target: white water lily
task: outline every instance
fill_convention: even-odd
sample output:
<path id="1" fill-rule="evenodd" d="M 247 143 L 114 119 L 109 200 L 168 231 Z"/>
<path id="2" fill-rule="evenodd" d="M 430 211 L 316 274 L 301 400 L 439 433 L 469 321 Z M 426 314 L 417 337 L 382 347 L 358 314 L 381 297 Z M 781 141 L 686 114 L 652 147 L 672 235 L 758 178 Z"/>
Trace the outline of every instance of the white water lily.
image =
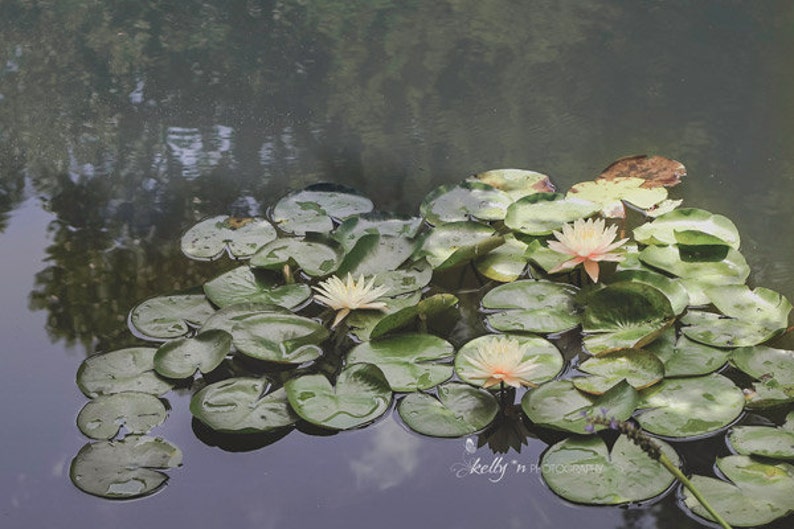
<path id="1" fill-rule="evenodd" d="M 553 273 L 573 268 L 579 264 L 583 264 L 585 271 L 595 284 L 599 279 L 599 261 L 619 261 L 623 258 L 620 253 L 610 253 L 629 240 L 624 238 L 613 243 L 617 233 L 617 225 L 606 228 L 604 219 L 578 219 L 572 224 L 567 224 L 562 227 L 562 233 L 554 230 L 553 234 L 558 240 L 548 242 L 548 247 L 554 251 L 573 256 L 548 272 Z"/>
<path id="2" fill-rule="evenodd" d="M 498 337 L 479 345 L 474 354 L 468 359 L 470 365 L 461 370 L 461 376 L 486 388 L 502 383 L 511 387 L 530 386 L 536 386 L 529 379 L 540 365 L 532 360 L 523 360 L 525 352 L 525 347 L 513 338 L 503 337 Z"/>
<path id="3" fill-rule="evenodd" d="M 334 275 L 321 282 L 318 286 L 312 287 L 319 293 L 314 295 L 315 299 L 337 311 L 332 327 L 336 327 L 352 310 L 364 309 L 385 310 L 387 306 L 385 302 L 374 301 L 388 292 L 388 287 L 382 285 L 374 288 L 375 277 L 367 283 L 363 274 L 355 281 L 349 272 L 345 281 Z"/>

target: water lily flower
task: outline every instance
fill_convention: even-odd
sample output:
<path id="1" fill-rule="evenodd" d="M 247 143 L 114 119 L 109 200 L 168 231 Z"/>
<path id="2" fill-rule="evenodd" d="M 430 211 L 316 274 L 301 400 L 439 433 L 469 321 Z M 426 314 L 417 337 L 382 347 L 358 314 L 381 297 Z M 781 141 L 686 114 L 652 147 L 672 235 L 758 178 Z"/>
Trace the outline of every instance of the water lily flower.
<path id="1" fill-rule="evenodd" d="M 623 258 L 621 254 L 611 252 L 629 240 L 626 238 L 613 242 L 617 232 L 617 225 L 606 228 L 604 219 L 578 219 L 572 224 L 567 224 L 562 227 L 562 233 L 554 230 L 553 234 L 557 239 L 548 242 L 548 247 L 556 252 L 572 256 L 572 258 L 562 263 L 548 272 L 553 273 L 573 268 L 582 263 L 587 275 L 595 282 L 599 279 L 599 261 L 619 261 Z"/>
<path id="2" fill-rule="evenodd" d="M 315 299 L 328 306 L 337 312 L 332 328 L 336 327 L 352 310 L 363 309 L 385 310 L 387 306 L 384 302 L 374 301 L 389 291 L 387 286 L 374 287 L 374 277 L 367 283 L 363 274 L 355 281 L 349 272 L 345 281 L 336 276 L 332 276 L 313 288 L 320 294 L 313 295 Z"/>
<path id="3" fill-rule="evenodd" d="M 461 376 L 486 388 L 502 383 L 513 387 L 528 386 L 536 386 L 529 379 L 539 364 L 531 360 L 522 361 L 526 350 L 516 339 L 505 337 L 497 337 L 480 345 L 469 360 L 469 365 L 462 370 Z"/>

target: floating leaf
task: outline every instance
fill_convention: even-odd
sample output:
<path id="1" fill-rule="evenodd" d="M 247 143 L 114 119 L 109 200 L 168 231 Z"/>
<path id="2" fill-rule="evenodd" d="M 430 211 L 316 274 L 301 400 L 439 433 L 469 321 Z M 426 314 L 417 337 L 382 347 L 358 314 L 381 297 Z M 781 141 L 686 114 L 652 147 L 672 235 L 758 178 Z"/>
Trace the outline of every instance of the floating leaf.
<path id="1" fill-rule="evenodd" d="M 507 208 L 512 202 L 511 198 L 501 191 L 489 185 L 479 181 L 465 181 L 455 185 L 441 186 L 432 191 L 425 197 L 420 206 L 420 213 L 426 221 L 432 225 L 437 225 L 449 222 L 470 220 L 472 218 L 483 220 L 500 220 L 504 218 Z"/>
<path id="2" fill-rule="evenodd" d="M 395 270 L 411 256 L 415 250 L 415 244 L 412 240 L 401 237 L 383 236 L 379 234 L 366 234 L 359 238 L 356 244 L 347 254 L 337 270 L 337 275 L 341 277 L 349 273 L 356 277 L 362 275 L 369 276 L 384 271 Z"/>
<path id="3" fill-rule="evenodd" d="M 766 408 L 794 402 L 794 351 L 771 348 L 764 346 L 736 348 L 731 357 L 731 364 L 760 382 L 754 384 L 753 391 L 748 392 L 746 405 L 750 408 Z"/>
<path id="4" fill-rule="evenodd" d="M 201 329 L 204 332 L 214 329 L 223 330 L 231 334 L 232 331 L 237 322 L 245 319 L 254 314 L 270 313 L 283 314 L 292 314 L 292 312 L 286 308 L 270 304 L 243 302 L 224 307 L 217 311 L 207 319 Z"/>
<path id="5" fill-rule="evenodd" d="M 332 218 L 340 220 L 354 215 L 370 212 L 374 207 L 372 202 L 367 198 L 360 195 L 353 189 L 332 184 L 316 184 L 301 190 L 290 193 L 279 200 L 272 210 L 271 219 L 281 230 L 291 234 L 302 235 L 308 232 L 330 232 L 333 228 Z"/>
<path id="6" fill-rule="evenodd" d="M 521 402 L 522 409 L 533 423 L 547 427 L 582 434 L 587 433 L 587 415 L 603 414 L 618 420 L 627 420 L 635 409 L 638 399 L 638 393 L 625 381 L 619 383 L 601 396 L 592 396 L 577 390 L 570 380 L 555 380 L 542 385 L 536 389 L 526 392 Z M 604 428 L 597 425 L 596 428 Z"/>
<path id="7" fill-rule="evenodd" d="M 787 299 L 777 292 L 761 287 L 751 290 L 745 285 L 725 285 L 720 287 L 710 288 L 705 291 L 712 302 L 724 315 L 747 322 L 752 322 L 769 329 L 785 329 L 788 324 L 788 318 L 793 306 Z"/>
<path id="8" fill-rule="evenodd" d="M 158 490 L 168 479 L 167 475 L 159 471 L 181 466 L 182 455 L 180 450 L 165 440 L 146 436 L 130 435 L 119 441 L 101 441 L 83 446 L 71 463 L 70 476 L 74 484 L 83 491 L 96 496 L 117 499 L 129 499 L 148 495 Z"/>
<path id="9" fill-rule="evenodd" d="M 515 238 L 511 233 L 504 237 L 504 244 L 494 249 L 487 254 L 476 259 L 474 263 L 477 270 L 484 276 L 495 281 L 506 283 L 514 281 L 520 277 L 527 265 L 527 260 L 525 256 L 527 245 Z"/>
<path id="10" fill-rule="evenodd" d="M 309 286 L 304 284 L 295 284 L 279 285 L 277 280 L 271 275 L 263 271 L 254 271 L 249 266 L 244 265 L 224 273 L 218 276 L 204 284 L 204 291 L 208 299 L 217 306 L 224 307 L 245 302 L 254 303 L 261 303 L 281 306 L 289 309 L 297 307 L 306 301 L 311 297 L 311 290 Z"/>
<path id="11" fill-rule="evenodd" d="M 550 342 L 540 337 L 513 334 L 509 335 L 483 335 L 469 341 L 461 347 L 455 359 L 455 371 L 463 381 L 480 387 L 480 382 L 467 378 L 466 373 L 482 371 L 472 362 L 477 360 L 479 349 L 487 349 L 492 346 L 494 341 L 506 338 L 517 341 L 524 353 L 519 363 L 530 361 L 535 365 L 528 382 L 538 385 L 551 380 L 562 371 L 564 360 L 558 349 Z"/>
<path id="12" fill-rule="evenodd" d="M 416 319 L 425 320 L 450 308 L 455 306 L 458 302 L 458 298 L 450 294 L 435 294 L 413 305 L 408 306 L 387 314 L 378 320 L 369 333 L 369 338 L 377 338 L 395 330 L 405 327 Z"/>
<path id="13" fill-rule="evenodd" d="M 154 369 L 155 348 L 137 347 L 132 347 L 95 355 L 89 357 L 82 362 L 77 373 L 77 385 L 86 396 L 93 398 L 98 396 L 131 391 L 141 392 L 159 396 L 164 394 L 172 388 L 173 384 L 157 375 Z"/>
<path id="14" fill-rule="evenodd" d="M 275 363 L 298 364 L 314 360 L 322 354 L 322 350 L 319 346 L 328 336 L 329 332 L 324 326 L 312 319 L 290 314 L 262 313 L 249 316 L 238 321 L 232 331 L 234 345 L 240 353 L 253 358 Z"/>
<path id="15" fill-rule="evenodd" d="M 484 255 L 504 243 L 504 237 L 500 236 L 489 226 L 473 222 L 462 221 L 443 224 L 435 227 L 426 235 L 416 257 L 425 257 L 428 262 L 435 270 L 441 270 L 464 264 L 474 258 Z"/>
<path id="16" fill-rule="evenodd" d="M 281 271 L 286 266 L 297 267 L 310 276 L 317 277 L 328 275 L 334 272 L 342 261 L 343 256 L 339 244 L 331 239 L 317 235 L 310 235 L 302 239 L 294 238 L 288 238 L 278 239 L 265 245 L 251 258 L 250 263 L 252 267 Z"/>
<path id="17" fill-rule="evenodd" d="M 382 415 L 390 407 L 392 396 L 389 384 L 381 370 L 376 365 L 360 363 L 350 365 L 341 371 L 334 386 L 323 374 L 306 375 L 288 380 L 285 385 L 290 405 L 301 418 L 314 425 L 337 430 L 345 430 L 357 427 L 373 421 Z"/>
<path id="18" fill-rule="evenodd" d="M 264 378 L 241 377 L 224 380 L 208 385 L 192 396 L 190 404 L 190 412 L 204 424 L 218 432 L 246 434 L 266 432 L 294 424 L 298 418 L 288 404 L 286 391 L 281 388 L 266 394 L 269 382 Z"/>
<path id="19" fill-rule="evenodd" d="M 409 428 L 421 434 L 436 437 L 459 437 L 480 431 L 493 422 L 499 410 L 499 405 L 495 397 L 488 392 L 463 384 L 453 382 L 438 387 L 438 398 L 424 393 L 411 393 L 401 400 L 398 411 L 401 418 Z"/>
<path id="20" fill-rule="evenodd" d="M 130 324 L 134 330 L 151 339 L 166 340 L 179 337 L 188 334 L 192 327 L 199 327 L 215 310 L 203 294 L 176 294 L 178 295 L 162 296 L 151 298 L 141 303 L 132 309 L 130 316 Z"/>
<path id="21" fill-rule="evenodd" d="M 726 245 L 738 250 L 740 243 L 739 233 L 734 223 L 724 216 L 711 213 L 705 210 L 694 208 L 681 208 L 659 216 L 651 222 L 642 225 L 634 229 L 634 237 L 636 241 L 643 244 L 662 245 L 672 245 L 676 244 L 691 245 Z"/>
<path id="22" fill-rule="evenodd" d="M 713 286 L 717 287 L 728 284 L 744 284 L 750 272 L 749 266 L 743 256 L 736 250 L 729 248 L 724 258 L 717 261 L 686 261 L 682 260 L 679 248 L 675 246 L 648 246 L 640 252 L 639 257 L 642 262 L 652 267 L 662 270 L 691 281 L 683 283 L 687 288 L 691 284 L 698 285 L 702 288 Z M 701 304 L 695 301 L 690 300 L 694 304 Z M 691 297 L 693 292 L 688 288 Z"/>
<path id="23" fill-rule="evenodd" d="M 618 159 L 603 170 L 598 179 L 609 180 L 628 177 L 641 178 L 645 181 L 643 187 L 650 188 L 661 186 L 670 187 L 677 185 L 687 173 L 684 165 L 675 160 L 656 155 L 635 155 Z"/>
<path id="24" fill-rule="evenodd" d="M 638 390 L 646 388 L 660 381 L 665 375 L 663 364 L 656 356 L 649 352 L 641 350 L 629 349 L 591 358 L 579 365 L 578 369 L 594 376 L 580 377 L 571 379 L 577 389 L 596 395 L 603 394 L 622 380 L 626 380 L 631 386 Z"/>
<path id="25" fill-rule="evenodd" d="M 191 338 L 180 338 L 166 343 L 159 347 L 154 357 L 154 367 L 158 374 L 168 378 L 177 379 L 192 377 L 197 370 L 207 374 L 218 367 L 230 351 L 232 340 L 231 334 L 223 330 L 207 330 Z"/>
<path id="26" fill-rule="evenodd" d="M 728 438 L 730 444 L 737 453 L 744 455 L 755 455 L 782 460 L 794 460 L 794 431 L 765 426 L 737 426 L 732 429 Z"/>
<path id="27" fill-rule="evenodd" d="M 562 194 L 550 193 L 539 193 L 521 198 L 508 207 L 504 222 L 506 226 L 515 231 L 529 235 L 548 235 L 566 224 L 581 218 L 589 217 L 600 210 L 600 205 L 589 201 L 571 198 L 565 198 Z"/>
<path id="28" fill-rule="evenodd" d="M 131 434 L 143 434 L 164 422 L 167 416 L 166 408 L 160 399 L 148 393 L 132 392 L 122 392 L 114 394 L 98 396 L 87 403 L 78 414 L 77 425 L 81 432 L 92 439 L 110 439 L 116 436 L 122 426 Z"/>
<path id="29" fill-rule="evenodd" d="M 524 280 L 498 286 L 487 293 L 482 299 L 482 308 L 494 310 L 503 309 L 505 310 L 486 316 L 488 324 L 495 329 L 506 332 L 556 333 L 569 330 L 579 325 L 580 318 L 574 300 L 577 289 L 570 285 L 546 281 Z"/>
<path id="30" fill-rule="evenodd" d="M 663 493 L 671 486 L 675 479 L 661 463 L 648 457 L 639 447 L 622 434 L 609 451 L 603 439 L 597 436 L 568 438 L 552 446 L 544 453 L 540 464 L 544 480 L 555 493 L 571 502 L 599 505 L 614 505 L 638 502 L 652 498 Z M 670 460 L 677 466 L 679 459 L 674 449 L 664 442 L 655 441 Z"/>
<path id="31" fill-rule="evenodd" d="M 218 216 L 201 221 L 192 227 L 182 236 L 181 243 L 182 252 L 187 256 L 194 259 L 214 259 L 220 257 L 225 251 L 232 257 L 238 259 L 250 257 L 263 245 L 275 239 L 277 235 L 275 228 L 265 219 L 257 218 L 239 218 L 223 216 Z"/>
<path id="32" fill-rule="evenodd" d="M 695 342 L 682 335 L 676 341 L 676 334 L 675 329 L 669 328 L 662 333 L 659 338 L 644 347 L 645 350 L 653 353 L 663 362 L 665 376 L 670 377 L 705 375 L 716 371 L 726 364 L 731 354 L 730 350 L 717 348 Z"/>
<path id="33" fill-rule="evenodd" d="M 392 297 L 420 290 L 429 284 L 432 278 L 433 268 L 424 260 L 420 260 L 403 269 L 383 271 L 375 274 L 375 285 L 387 287 L 387 296 Z"/>
<path id="34" fill-rule="evenodd" d="M 650 433 L 671 438 L 681 438 L 703 436 L 719 430 L 727 426 L 739 417 L 744 407 L 744 397 L 741 390 L 725 377 L 716 373 L 699 377 L 683 378 L 669 378 L 656 385 L 641 392 L 638 407 L 642 410 L 636 417 L 641 426 Z"/>
<path id="35" fill-rule="evenodd" d="M 469 181 L 478 181 L 489 185 L 504 192 L 510 196 L 513 201 L 525 196 L 538 193 L 553 193 L 555 189 L 548 176 L 534 171 L 515 169 L 498 169 L 476 174 L 470 177 Z"/>
<path id="36" fill-rule="evenodd" d="M 421 301 L 422 293 L 418 291 L 413 291 L 407 294 L 397 296 L 392 298 L 388 298 L 387 306 L 385 312 L 379 311 L 353 311 L 347 319 L 345 320 L 350 328 L 352 333 L 361 341 L 366 341 L 370 339 L 370 335 L 375 326 L 382 320 L 388 316 L 417 305 Z M 396 320 L 391 320 L 397 324 L 402 324 L 406 325 L 415 319 L 415 309 L 409 309 L 408 313 L 396 316 Z M 404 316 L 414 313 L 409 319 Z"/>
<path id="37" fill-rule="evenodd" d="M 680 320 L 686 326 L 682 328 L 683 334 L 697 342 L 717 347 L 740 347 L 757 345 L 766 342 L 781 332 L 783 328 L 777 327 L 771 328 L 754 322 L 731 318 L 710 312 L 691 310 Z"/>
<path id="38" fill-rule="evenodd" d="M 416 236 L 422 224 L 422 219 L 418 217 L 402 217 L 385 214 L 377 214 L 373 212 L 346 218 L 334 231 L 332 235 L 344 248 L 345 253 L 349 252 L 363 235 L 372 234 L 411 239 Z"/>
<path id="39" fill-rule="evenodd" d="M 572 186 L 568 193 L 568 197 L 588 201 L 599 204 L 601 208 L 602 215 L 612 218 L 625 218 L 625 211 L 623 205 L 624 201 L 629 203 L 640 209 L 645 210 L 652 208 L 667 198 L 667 191 L 662 187 L 645 187 L 646 181 L 641 178 L 631 177 L 620 177 L 609 179 L 601 179 L 593 181 L 581 182 Z"/>
<path id="40" fill-rule="evenodd" d="M 661 291 L 668 299 L 674 314 L 678 314 L 682 313 L 689 303 L 689 297 L 686 288 L 677 280 L 649 270 L 638 270 L 623 270 L 616 273 L 610 278 L 610 282 L 621 282 L 626 281 L 647 284 Z"/>
<path id="41" fill-rule="evenodd" d="M 393 391 L 407 392 L 428 389 L 436 386 L 451 378 L 453 369 L 449 363 L 439 363 L 451 360 L 455 349 L 449 342 L 433 335 L 407 333 L 362 343 L 356 346 L 348 353 L 346 364 L 363 363 L 373 364 L 381 369 Z"/>

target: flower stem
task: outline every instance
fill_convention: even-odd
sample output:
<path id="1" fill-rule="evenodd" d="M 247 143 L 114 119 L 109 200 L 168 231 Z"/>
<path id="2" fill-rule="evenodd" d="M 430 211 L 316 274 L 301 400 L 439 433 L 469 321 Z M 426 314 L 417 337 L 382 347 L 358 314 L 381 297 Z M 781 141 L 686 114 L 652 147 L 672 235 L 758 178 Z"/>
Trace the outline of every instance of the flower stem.
<path id="1" fill-rule="evenodd" d="M 286 284 L 293 284 L 295 281 L 290 267 L 289 264 L 284 264 L 282 271 L 283 277 Z"/>
<path id="2" fill-rule="evenodd" d="M 712 517 L 724 529 L 732 529 L 730 525 L 717 513 L 700 492 L 672 461 L 663 453 L 661 453 L 658 461 L 675 477 L 685 486 Z"/>

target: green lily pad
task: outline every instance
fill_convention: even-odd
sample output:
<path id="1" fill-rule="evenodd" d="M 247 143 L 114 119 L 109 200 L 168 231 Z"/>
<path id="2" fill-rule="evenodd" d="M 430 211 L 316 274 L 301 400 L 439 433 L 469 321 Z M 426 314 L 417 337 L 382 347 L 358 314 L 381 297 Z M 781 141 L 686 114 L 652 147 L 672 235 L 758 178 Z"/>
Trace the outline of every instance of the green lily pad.
<path id="1" fill-rule="evenodd" d="M 527 249 L 525 253 L 525 258 L 540 267 L 543 271 L 548 272 L 568 260 L 570 256 L 556 252 L 547 247 L 538 239 L 533 239 L 527 243 Z"/>
<path id="2" fill-rule="evenodd" d="M 726 364 L 731 355 L 731 351 L 702 344 L 691 340 L 682 334 L 676 341 L 675 329 L 669 328 L 662 333 L 659 338 L 644 347 L 645 351 L 650 351 L 658 357 L 664 365 L 664 372 L 666 377 L 692 376 L 705 375 L 716 371 Z"/>
<path id="3" fill-rule="evenodd" d="M 70 476 L 73 483 L 84 492 L 105 498 L 120 499 L 129 499 L 145 496 L 155 492 L 167 481 L 168 476 L 158 470 L 165 470 L 181 466 L 182 454 L 178 448 L 162 439 L 145 436 L 131 435 L 119 441 L 101 441 L 83 446 L 71 463 Z"/>
<path id="4" fill-rule="evenodd" d="M 156 348 L 138 347 L 132 347 L 95 355 L 89 357 L 82 362 L 77 373 L 77 385 L 86 396 L 93 398 L 98 396 L 131 391 L 140 392 L 160 396 L 171 390 L 173 383 L 160 377 L 154 370 L 154 357 L 156 352 Z"/>
<path id="5" fill-rule="evenodd" d="M 412 239 L 416 236 L 422 224 L 422 219 L 418 217 L 403 217 L 372 212 L 347 218 L 335 229 L 332 235 L 342 246 L 346 253 L 353 249 L 359 239 L 365 234 L 377 234 L 384 236 Z"/>
<path id="6" fill-rule="evenodd" d="M 479 181 L 465 181 L 458 184 L 441 186 L 431 192 L 425 197 L 420 206 L 420 213 L 426 221 L 432 225 L 437 225 L 450 222 L 468 220 L 472 218 L 483 220 L 499 220 L 503 219 L 508 206 L 512 203 L 512 199 L 505 193 L 489 185 Z"/>
<path id="7" fill-rule="evenodd" d="M 460 349 L 455 359 L 455 371 L 461 380 L 479 387 L 480 383 L 467 377 L 466 373 L 479 370 L 471 361 L 477 358 L 479 349 L 490 347 L 493 341 L 498 339 L 509 338 L 516 341 L 522 347 L 523 353 L 520 363 L 530 361 L 536 365 L 529 380 L 532 384 L 539 385 L 552 379 L 562 371 L 564 360 L 558 349 L 549 341 L 537 336 L 530 336 L 514 334 L 502 335 L 489 334 L 477 337 L 463 345 Z"/>
<path id="8" fill-rule="evenodd" d="M 562 194 L 550 193 L 538 193 L 521 198 L 510 205 L 507 211 L 504 222 L 506 226 L 515 231 L 529 235 L 548 235 L 559 229 L 564 225 L 579 219 L 588 217 L 598 212 L 601 208 L 598 204 L 584 200 L 569 198 L 565 198 Z"/>
<path id="9" fill-rule="evenodd" d="M 648 457 L 641 449 L 625 436 L 621 435 L 609 451 L 603 439 L 597 436 L 568 438 L 552 446 L 544 453 L 540 463 L 542 475 L 548 485 L 557 495 L 576 503 L 599 505 L 616 505 L 643 501 L 663 494 L 673 483 L 675 479 L 661 463 Z M 674 449 L 664 442 L 655 441 L 667 457 L 677 466 L 679 459 Z"/>
<path id="10" fill-rule="evenodd" d="M 453 382 L 439 386 L 437 398 L 426 393 L 411 393 L 401 400 L 397 411 L 401 418 L 409 428 L 423 435 L 447 438 L 459 437 L 480 431 L 493 422 L 499 410 L 499 405 L 496 398 L 488 392 L 463 384 Z"/>
<path id="11" fill-rule="evenodd" d="M 343 257 L 341 247 L 337 242 L 329 238 L 318 235 L 307 235 L 304 239 L 292 238 L 286 238 L 278 239 L 265 245 L 251 257 L 250 262 L 251 267 L 280 271 L 286 266 L 299 268 L 312 277 L 319 277 L 331 274 L 340 266 Z"/>
<path id="12" fill-rule="evenodd" d="M 265 219 L 257 218 L 239 218 L 224 216 L 218 216 L 201 221 L 192 227 L 182 236 L 181 243 L 182 252 L 188 257 L 201 260 L 209 260 L 218 258 L 225 252 L 235 259 L 247 258 L 254 254 L 261 246 L 275 239 L 277 235 L 275 228 Z"/>
<path id="13" fill-rule="evenodd" d="M 765 328 L 782 330 L 787 327 L 789 314 L 792 308 L 791 304 L 787 299 L 777 292 L 761 287 L 752 290 L 745 285 L 724 285 L 724 286 L 706 289 L 706 293 L 712 302 L 724 315 L 747 322 L 755 323 Z"/>
<path id="14" fill-rule="evenodd" d="M 737 251 L 731 248 L 728 249 L 723 259 L 716 261 L 686 261 L 682 260 L 679 247 L 672 246 L 648 246 L 640 252 L 639 257 L 641 261 L 649 266 L 662 270 L 679 277 L 689 280 L 685 285 L 694 284 L 704 288 L 711 286 L 718 287 L 730 284 L 743 285 L 749 276 L 750 270 L 744 257 Z M 691 300 L 690 303 L 699 304 Z"/>
<path id="15" fill-rule="evenodd" d="M 416 303 L 386 314 L 379 318 L 370 331 L 368 336 L 371 339 L 377 338 L 398 329 L 400 329 L 408 325 L 418 318 L 422 320 L 426 320 L 435 315 L 445 311 L 454 306 L 458 303 L 458 298 L 450 294 L 436 294 Z"/>
<path id="16" fill-rule="evenodd" d="M 242 434 L 259 433 L 289 426 L 297 422 L 298 417 L 289 406 L 284 387 L 266 394 L 269 383 L 265 378 L 240 377 L 224 380 L 208 385 L 192 396 L 190 410 L 193 416 L 212 429 L 219 432 Z"/>
<path id="17" fill-rule="evenodd" d="M 311 290 L 309 286 L 304 284 L 295 284 L 279 285 L 275 277 L 266 272 L 253 270 L 246 264 L 222 274 L 204 284 L 204 291 L 208 299 L 217 306 L 222 307 L 246 302 L 278 305 L 289 309 L 297 307 L 306 301 L 311 297 Z"/>
<path id="18" fill-rule="evenodd" d="M 594 376 L 580 377 L 571 379 L 575 387 L 588 393 L 598 395 L 603 394 L 622 380 L 626 380 L 631 386 L 638 390 L 644 389 L 658 382 L 665 376 L 663 364 L 656 356 L 649 352 L 641 350 L 629 349 L 591 358 L 579 365 L 577 369 Z"/>
<path id="19" fill-rule="evenodd" d="M 523 280 L 498 286 L 488 292 L 482 299 L 483 308 L 492 310 L 505 309 L 485 317 L 488 324 L 499 331 L 510 332 L 554 333 L 567 331 L 579 325 L 580 319 L 574 299 L 578 289 L 570 285 L 547 281 Z"/>
<path id="20" fill-rule="evenodd" d="M 747 407 L 755 409 L 774 407 L 794 401 L 794 351 L 779 349 L 763 346 L 745 347 L 734 350 L 731 357 L 731 363 L 745 373 L 758 380 L 753 386 L 753 390 L 747 392 Z"/>
<path id="21" fill-rule="evenodd" d="M 455 353 L 454 348 L 449 342 L 433 335 L 407 333 L 362 343 L 356 346 L 348 353 L 346 361 L 348 365 L 356 363 L 370 363 L 379 367 L 388 381 L 392 391 L 407 392 L 428 389 L 436 386 L 451 378 L 453 370 L 449 362 Z"/>
<path id="22" fill-rule="evenodd" d="M 500 236 L 489 226 L 473 222 L 462 221 L 449 223 L 440 225 L 430 230 L 422 241 L 421 246 L 417 252 L 416 257 L 425 257 L 428 263 L 436 270 L 441 270 L 464 264 L 474 258 L 485 254 L 504 243 L 504 237 Z"/>
<path id="23" fill-rule="evenodd" d="M 288 380 L 285 385 L 290 405 L 300 417 L 310 423 L 326 428 L 337 430 L 345 430 L 361 426 L 375 420 L 387 411 L 391 405 L 392 393 L 388 382 L 382 371 L 375 365 L 363 363 L 349 365 L 341 371 L 334 386 L 323 374 L 306 375 Z"/>
<path id="24" fill-rule="evenodd" d="M 504 192 L 514 201 L 524 196 L 539 193 L 553 193 L 555 188 L 547 175 L 532 171 L 517 169 L 495 169 L 473 175 L 467 180 L 485 183 Z"/>
<path id="25" fill-rule="evenodd" d="M 766 426 L 738 426 L 733 428 L 728 437 L 730 444 L 738 454 L 747 455 L 756 455 L 781 460 L 794 460 L 794 431 Z"/>
<path id="26" fill-rule="evenodd" d="M 351 216 L 372 211 L 374 206 L 371 200 L 358 194 L 352 189 L 331 184 L 318 184 L 288 194 L 277 202 L 272 211 L 271 218 L 278 228 L 285 232 L 297 235 L 303 235 L 309 232 L 329 232 L 334 228 L 333 219 L 344 219 Z"/>
<path id="27" fill-rule="evenodd" d="M 141 303 L 132 309 L 129 320 L 132 330 L 137 332 L 150 339 L 166 340 L 183 336 L 189 333 L 193 327 L 200 327 L 207 318 L 216 311 L 203 294 L 177 294 L 151 298 Z"/>
<path id="28" fill-rule="evenodd" d="M 691 481 L 711 505 L 731 526 L 742 527 L 756 527 L 765 525 L 790 513 L 794 507 L 791 499 L 794 495 L 794 467 L 784 462 L 773 464 L 762 463 L 746 456 L 730 456 L 717 459 L 717 466 L 730 482 L 698 475 L 691 476 Z M 711 520 L 712 518 L 699 502 L 689 491 L 682 489 L 683 499 L 686 506 L 699 516 Z"/>
<path id="29" fill-rule="evenodd" d="M 645 210 L 652 208 L 667 198 L 667 190 L 663 187 L 643 187 L 645 179 L 634 177 L 617 177 L 612 179 L 602 179 L 577 183 L 568 190 L 567 197 L 588 201 L 599 204 L 603 215 L 612 218 L 625 218 L 625 211 L 623 205 L 624 201 L 629 203 L 640 209 Z"/>
<path id="30" fill-rule="evenodd" d="M 744 397 L 742 391 L 729 379 L 717 373 L 698 377 L 666 379 L 660 383 L 641 392 L 638 407 L 641 411 L 636 417 L 642 428 L 653 434 L 674 438 L 682 438 L 703 436 L 725 428 L 740 416 L 744 407 Z"/>
<path id="31" fill-rule="evenodd" d="M 424 259 L 411 264 L 410 266 L 396 270 L 388 270 L 376 273 L 374 285 L 388 287 L 387 296 L 392 297 L 420 290 L 429 284 L 432 278 L 433 269 Z"/>
<path id="32" fill-rule="evenodd" d="M 771 339 L 780 333 L 785 328 L 777 327 L 769 327 L 762 324 L 724 316 L 710 312 L 691 310 L 680 320 L 685 325 L 681 330 L 684 335 L 697 342 L 717 347 L 741 347 L 758 345 Z"/>
<path id="33" fill-rule="evenodd" d="M 182 379 L 192 377 L 197 370 L 203 373 L 209 373 L 219 366 L 230 351 L 232 340 L 231 334 L 223 330 L 207 330 L 191 338 L 179 338 L 164 344 L 158 349 L 154 356 L 154 367 L 157 373 L 165 377 L 175 379 Z"/>
<path id="34" fill-rule="evenodd" d="M 508 283 L 517 280 L 523 273 L 527 265 L 527 259 L 525 255 L 528 245 L 516 239 L 512 234 L 507 234 L 504 238 L 504 244 L 492 250 L 487 254 L 481 257 L 477 258 L 474 262 L 476 269 L 484 276 L 490 279 L 504 283 Z"/>
<path id="35" fill-rule="evenodd" d="M 77 425 L 81 432 L 92 439 L 111 439 L 118 434 L 122 425 L 130 434 L 145 434 L 154 427 L 163 423 L 167 416 L 166 408 L 160 399 L 148 393 L 132 392 L 122 392 L 109 395 L 101 395 L 88 402 L 79 413 L 77 419 Z"/>
<path id="36" fill-rule="evenodd" d="M 322 354 L 321 343 L 330 335 L 327 329 L 315 320 L 290 314 L 261 313 L 240 319 L 235 325 L 232 331 L 234 345 L 240 353 L 253 358 L 270 362 L 286 364 L 299 364 L 316 359 Z"/>
<path id="37" fill-rule="evenodd" d="M 651 222 L 642 225 L 634 229 L 634 239 L 641 244 L 658 245 L 672 245 L 676 244 L 693 245 L 726 245 L 738 251 L 740 244 L 740 238 L 738 230 L 732 221 L 721 215 L 717 215 L 701 209 L 693 208 L 681 208 L 659 216 Z"/>
<path id="38" fill-rule="evenodd" d="M 353 311 L 346 320 L 351 332 L 358 340 L 363 341 L 369 340 L 372 331 L 378 323 L 389 315 L 397 313 L 404 309 L 408 309 L 407 314 L 398 315 L 393 322 L 397 324 L 409 324 L 416 316 L 415 309 L 409 308 L 416 306 L 421 300 L 423 294 L 419 291 L 411 291 L 409 293 L 388 298 L 387 306 L 385 311 Z M 405 317 L 412 313 L 415 314 L 409 318 Z"/>
<path id="39" fill-rule="evenodd" d="M 336 273 L 340 277 L 349 273 L 356 277 L 361 275 L 370 276 L 384 271 L 395 270 L 411 256 L 415 250 L 415 244 L 412 240 L 401 237 L 386 236 L 378 234 L 366 234 L 359 238 L 356 244 L 345 256 Z"/>
<path id="40" fill-rule="evenodd" d="M 207 319 L 201 329 L 202 333 L 212 329 L 223 330 L 231 334 L 234 327 L 238 322 L 254 314 L 270 313 L 283 314 L 292 314 L 292 312 L 284 307 L 263 303 L 242 302 L 227 306 L 220 309 Z"/>
<path id="41" fill-rule="evenodd" d="M 635 409 L 638 399 L 638 393 L 625 381 L 621 382 L 602 395 L 592 396 L 577 390 L 570 380 L 554 380 L 525 393 L 521 401 L 522 410 L 533 423 L 550 428 L 581 434 L 588 434 L 586 417 L 590 415 L 601 414 L 620 420 L 627 420 Z M 595 429 L 603 429 L 603 426 L 595 425 Z"/>
<path id="42" fill-rule="evenodd" d="M 674 314 L 680 314 L 686 309 L 689 304 L 689 296 L 686 288 L 681 284 L 680 280 L 669 278 L 661 274 L 647 270 L 622 270 L 611 276 L 610 282 L 622 282 L 626 281 L 640 283 L 649 285 L 661 291 L 668 299 Z"/>

